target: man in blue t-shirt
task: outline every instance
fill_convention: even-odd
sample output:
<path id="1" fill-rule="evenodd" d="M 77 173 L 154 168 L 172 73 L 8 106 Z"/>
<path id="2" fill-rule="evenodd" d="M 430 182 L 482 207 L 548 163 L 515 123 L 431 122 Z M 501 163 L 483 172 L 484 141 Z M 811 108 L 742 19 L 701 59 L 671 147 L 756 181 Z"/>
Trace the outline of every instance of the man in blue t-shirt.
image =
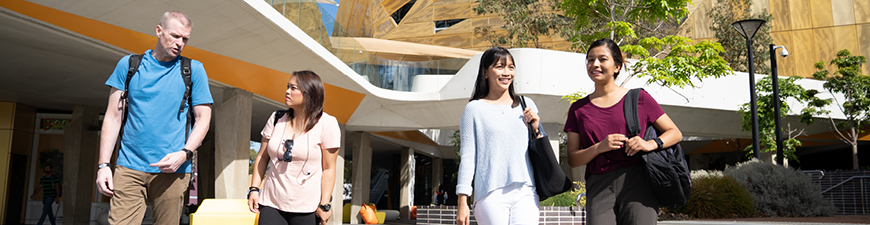
<path id="1" fill-rule="evenodd" d="M 192 87 L 189 104 L 182 100 L 186 89 L 181 72 L 181 53 L 190 36 L 192 24 L 188 17 L 179 11 L 170 11 L 165 13 L 156 28 L 157 43 L 155 48 L 146 51 L 136 72 L 126 88 L 129 55 L 123 57 L 105 84 L 111 87 L 108 104 L 104 119 L 101 135 L 99 163 L 96 182 L 100 193 L 111 197 L 109 219 L 109 224 L 141 224 L 146 210 L 146 201 L 151 203 L 153 224 L 178 224 L 181 216 L 184 192 L 188 189 L 191 170 L 190 160 L 209 129 L 212 99 L 209 89 L 208 78 L 201 62 L 192 59 L 190 64 Z M 118 136 L 122 130 L 119 153 L 113 176 L 110 162 Z M 187 137 L 186 130 L 188 110 L 193 110 L 195 122 Z M 179 104 L 186 104 L 180 112 Z M 122 97 L 126 89 L 126 102 Z M 126 122 L 121 121 L 126 113 Z"/>

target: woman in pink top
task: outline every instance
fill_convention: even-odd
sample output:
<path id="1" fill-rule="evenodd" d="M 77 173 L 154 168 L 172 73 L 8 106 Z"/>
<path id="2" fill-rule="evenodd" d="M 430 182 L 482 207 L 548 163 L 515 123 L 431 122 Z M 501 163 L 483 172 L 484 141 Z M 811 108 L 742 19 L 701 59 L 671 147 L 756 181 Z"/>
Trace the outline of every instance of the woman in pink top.
<path id="1" fill-rule="evenodd" d="M 259 225 L 281 224 L 314 224 L 319 220 L 323 225 L 330 218 L 330 203 L 335 181 L 335 167 L 341 136 L 337 120 L 322 111 L 324 99 L 324 86 L 319 76 L 311 71 L 297 71 L 292 74 L 285 92 L 285 104 L 289 109 L 275 121 L 276 114 L 272 114 L 262 132 L 262 145 L 254 161 L 254 169 L 248 194 L 249 208 L 252 212 L 259 212 Z M 259 186 L 263 178 L 265 183 L 261 191 Z M 267 171 L 269 176 L 262 177 Z"/>
<path id="2" fill-rule="evenodd" d="M 615 80 L 624 64 L 624 60 L 618 45 L 609 39 L 602 39 L 592 43 L 587 52 L 586 59 L 587 74 L 595 84 L 594 92 L 571 105 L 564 131 L 567 131 L 567 143 L 569 164 L 574 167 L 586 165 L 587 185 L 587 224 L 621 224 L 643 224 L 654 225 L 657 221 L 658 202 L 645 172 L 640 154 L 676 144 L 683 138 L 678 128 L 652 97 L 645 91 L 640 91 L 638 102 L 638 115 L 641 127 L 646 127 L 650 124 L 663 133 L 657 139 L 647 141 L 642 139 L 646 129 L 641 129 L 640 136 L 628 137 L 628 130 L 624 115 L 624 97 L 629 89 L 616 85 Z"/>

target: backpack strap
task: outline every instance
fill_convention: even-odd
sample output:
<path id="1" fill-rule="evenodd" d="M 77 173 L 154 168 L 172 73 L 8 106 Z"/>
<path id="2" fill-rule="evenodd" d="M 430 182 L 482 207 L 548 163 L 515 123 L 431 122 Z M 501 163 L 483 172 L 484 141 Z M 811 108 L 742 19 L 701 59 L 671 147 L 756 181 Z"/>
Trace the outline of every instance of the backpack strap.
<path id="1" fill-rule="evenodd" d="M 628 129 L 629 133 L 628 139 L 629 138 L 639 135 L 641 128 L 639 121 L 638 112 L 638 105 L 639 93 L 642 88 L 636 88 L 634 89 L 630 89 L 625 96 L 624 107 L 624 115 Z"/>
<path id="2" fill-rule="evenodd" d="M 192 98 L 190 96 L 192 91 L 191 68 L 191 59 L 183 56 L 180 57 L 181 65 L 181 73 L 185 87 L 185 91 L 181 102 L 179 108 L 179 113 L 184 111 L 185 102 L 189 107 L 187 115 L 187 122 L 185 133 L 185 145 L 186 143 L 190 132 L 193 128 L 195 122 L 195 118 L 193 110 Z"/>
<path id="3" fill-rule="evenodd" d="M 129 56 L 128 65 L 128 69 L 124 87 L 124 91 L 121 96 L 121 99 L 124 103 L 124 111 L 122 117 L 122 121 L 121 126 L 119 132 L 119 139 L 123 137 L 124 128 L 127 120 L 129 108 L 129 104 L 128 97 L 130 88 L 129 87 L 131 81 L 141 63 L 141 61 L 144 55 L 140 54 L 133 54 Z"/>
<path id="4" fill-rule="evenodd" d="M 282 118 L 287 111 L 288 110 L 276 110 L 274 114 L 273 124 L 273 128 L 277 124 L 279 119 Z"/>

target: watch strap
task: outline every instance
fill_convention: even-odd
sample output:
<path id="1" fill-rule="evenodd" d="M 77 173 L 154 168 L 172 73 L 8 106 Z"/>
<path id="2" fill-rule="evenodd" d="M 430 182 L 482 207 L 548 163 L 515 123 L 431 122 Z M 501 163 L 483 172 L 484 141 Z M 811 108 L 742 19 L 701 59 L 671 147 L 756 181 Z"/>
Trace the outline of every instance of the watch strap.
<path id="1" fill-rule="evenodd" d="M 658 150 L 663 149 L 663 141 L 659 138 L 657 137 L 653 139 L 656 143 L 658 148 L 656 149 Z"/>
<path id="2" fill-rule="evenodd" d="M 183 148 L 182 151 L 184 151 L 186 153 L 187 161 L 193 160 L 192 159 L 194 154 L 193 151 L 185 148 Z"/>

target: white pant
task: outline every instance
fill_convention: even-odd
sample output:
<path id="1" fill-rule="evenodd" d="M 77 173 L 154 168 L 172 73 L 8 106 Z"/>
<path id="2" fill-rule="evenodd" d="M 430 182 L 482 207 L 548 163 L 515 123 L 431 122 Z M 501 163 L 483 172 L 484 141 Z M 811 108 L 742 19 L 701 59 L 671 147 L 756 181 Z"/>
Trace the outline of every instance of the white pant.
<path id="1" fill-rule="evenodd" d="M 474 213 L 477 223 L 483 225 L 532 224 L 539 224 L 539 204 L 538 197 L 532 187 L 524 185 L 520 183 L 516 183 L 505 187 L 494 190 L 486 196 L 474 203 Z"/>

